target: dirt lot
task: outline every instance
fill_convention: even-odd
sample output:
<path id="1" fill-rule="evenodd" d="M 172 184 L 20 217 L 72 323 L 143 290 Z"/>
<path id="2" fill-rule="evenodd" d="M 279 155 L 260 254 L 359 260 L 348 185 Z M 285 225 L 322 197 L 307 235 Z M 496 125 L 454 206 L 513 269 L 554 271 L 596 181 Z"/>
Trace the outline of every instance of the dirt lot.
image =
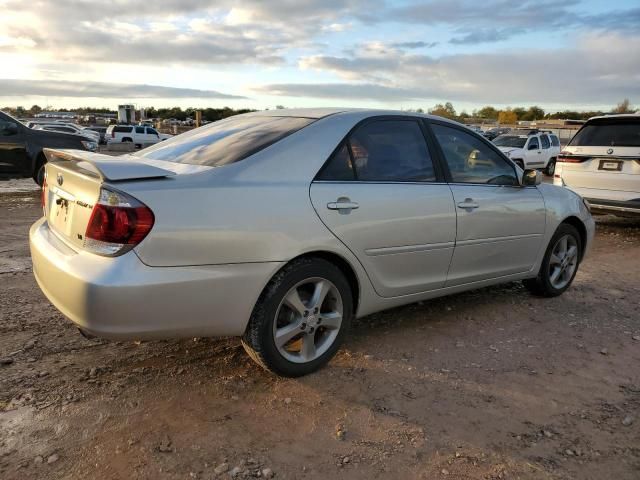
<path id="1" fill-rule="evenodd" d="M 374 478 L 415 479 L 640 479 L 640 222 L 601 217 L 595 247 L 571 289 L 561 298 L 546 300 L 530 297 L 519 283 L 485 289 L 381 313 L 359 320 L 337 358 L 317 374 L 295 380 L 275 378 L 251 363 L 236 338 L 141 343 L 86 340 L 48 303 L 37 287 L 31 273 L 27 240 L 28 227 L 40 214 L 36 194 L 15 192 L 0 197 L 0 479 L 131 479 L 197 479 L 228 478 L 234 468 L 240 478 L 274 474 L 277 479 Z"/>

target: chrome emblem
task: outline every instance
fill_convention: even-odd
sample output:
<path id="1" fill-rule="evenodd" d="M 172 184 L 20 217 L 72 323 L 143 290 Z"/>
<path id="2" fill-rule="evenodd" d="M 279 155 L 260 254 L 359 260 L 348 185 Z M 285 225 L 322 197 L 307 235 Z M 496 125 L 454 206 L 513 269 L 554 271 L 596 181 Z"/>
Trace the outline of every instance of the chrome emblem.
<path id="1" fill-rule="evenodd" d="M 64 181 L 62 174 L 58 173 L 57 176 L 57 182 L 59 186 L 62 186 Z"/>
<path id="2" fill-rule="evenodd" d="M 609 148 L 607 151 L 607 154 L 611 155 L 612 153 L 613 155 L 614 150 L 613 148 Z"/>

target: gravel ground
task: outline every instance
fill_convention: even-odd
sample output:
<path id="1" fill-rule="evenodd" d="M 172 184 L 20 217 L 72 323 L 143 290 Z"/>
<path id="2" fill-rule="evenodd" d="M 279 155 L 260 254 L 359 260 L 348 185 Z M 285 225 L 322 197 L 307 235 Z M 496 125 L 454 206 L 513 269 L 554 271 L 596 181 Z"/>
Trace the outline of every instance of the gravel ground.
<path id="1" fill-rule="evenodd" d="M 595 246 L 571 289 L 559 299 L 533 298 L 517 283 L 479 290 L 380 313 L 359 320 L 336 358 L 319 373 L 300 379 L 281 379 L 267 374 L 248 360 L 237 339 L 205 339 L 142 343 L 87 340 L 46 301 L 32 277 L 27 241 L 28 226 L 41 214 L 36 193 L 0 193 L 0 479 L 134 479 L 197 479 L 262 477 L 284 479 L 389 479 L 640 479 L 640 319 L 639 311 L 640 221 L 600 216 Z"/>

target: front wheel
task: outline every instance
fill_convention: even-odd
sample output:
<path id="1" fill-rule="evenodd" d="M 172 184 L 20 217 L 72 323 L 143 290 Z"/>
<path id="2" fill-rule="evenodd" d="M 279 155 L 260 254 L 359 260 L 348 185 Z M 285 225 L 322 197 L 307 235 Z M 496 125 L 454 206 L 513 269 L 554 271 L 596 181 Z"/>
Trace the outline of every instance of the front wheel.
<path id="1" fill-rule="evenodd" d="M 348 282 L 340 269 L 326 260 L 308 258 L 294 261 L 275 275 L 263 292 L 255 307 L 242 341 L 244 348 L 257 363 L 267 370 L 286 377 L 297 377 L 313 372 L 328 362 L 336 353 L 350 324 L 353 310 L 352 292 Z"/>
<path id="2" fill-rule="evenodd" d="M 526 288 L 536 295 L 546 297 L 552 297 L 559 296 L 567 290 L 573 281 L 577 272 L 581 256 L 582 249 L 581 238 L 576 228 L 568 224 L 561 224 L 553 236 L 545 253 L 538 275 L 535 279 L 527 279 L 523 281 Z"/>

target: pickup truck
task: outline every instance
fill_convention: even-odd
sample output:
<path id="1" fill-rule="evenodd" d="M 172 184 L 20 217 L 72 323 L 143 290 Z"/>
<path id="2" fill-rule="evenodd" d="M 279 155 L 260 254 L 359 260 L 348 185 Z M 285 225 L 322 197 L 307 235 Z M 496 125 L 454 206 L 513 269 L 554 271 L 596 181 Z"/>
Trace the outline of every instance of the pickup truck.
<path id="1" fill-rule="evenodd" d="M 46 162 L 46 158 L 43 152 L 43 148 L 72 149 L 91 151 L 97 151 L 98 144 L 80 135 L 51 131 L 32 129 L 0 110 L 0 178 L 32 177 L 37 184 L 42 185 L 44 178 L 44 166 Z"/>
<path id="2" fill-rule="evenodd" d="M 535 130 L 521 133 L 516 130 L 499 136 L 493 140 L 493 143 L 515 163 L 524 169 L 536 169 L 543 170 L 546 175 L 553 176 L 557 158 L 560 152 L 560 143 L 557 136 L 550 133 L 537 131 Z"/>

